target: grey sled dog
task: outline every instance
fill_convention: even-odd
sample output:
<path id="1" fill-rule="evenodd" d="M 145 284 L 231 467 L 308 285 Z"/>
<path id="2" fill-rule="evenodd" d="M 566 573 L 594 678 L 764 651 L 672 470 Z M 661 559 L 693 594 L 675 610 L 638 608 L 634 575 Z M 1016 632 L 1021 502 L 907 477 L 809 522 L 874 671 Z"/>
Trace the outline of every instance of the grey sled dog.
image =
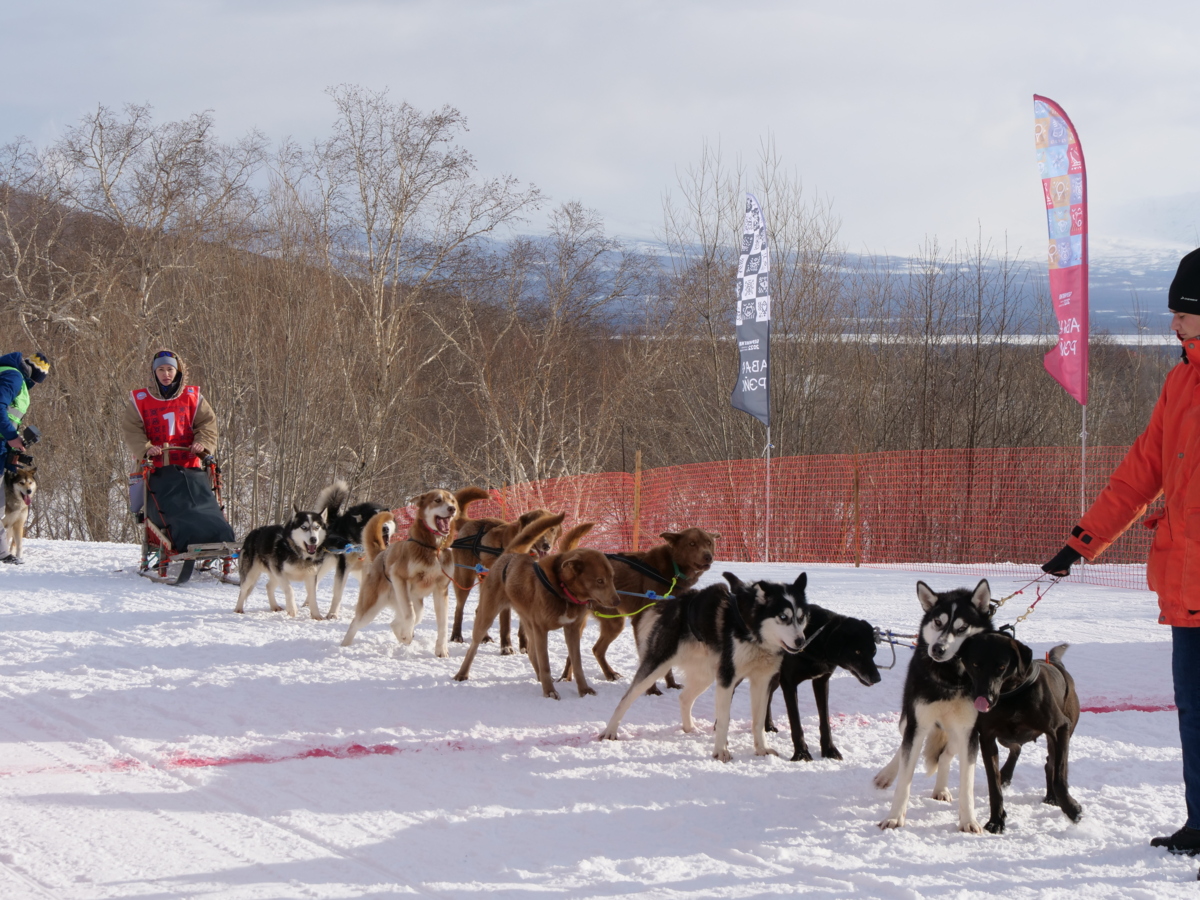
<path id="1" fill-rule="evenodd" d="M 718 583 L 697 591 L 688 591 L 645 612 L 639 631 L 639 668 L 601 737 L 615 741 L 620 723 L 630 706 L 673 666 L 682 671 L 684 683 L 680 698 L 683 731 L 690 733 L 695 730 L 691 714 L 695 700 L 716 680 L 714 758 L 726 762 L 731 760 L 728 742 L 732 697 L 736 685 L 745 678 L 750 680 L 753 737 L 756 755 L 774 754 L 765 741 L 765 722 L 770 682 L 779 671 L 784 653 L 795 653 L 802 649 L 807 618 L 805 589 L 808 577 L 802 572 L 791 586 L 762 581 L 747 585 L 726 571 L 730 589 Z"/>
<path id="2" fill-rule="evenodd" d="M 286 524 L 261 526 L 246 534 L 240 553 L 239 566 L 241 583 L 235 613 L 243 613 L 245 601 L 262 574 L 267 574 L 267 593 L 271 610 L 277 612 L 280 608 L 275 598 L 275 588 L 280 585 L 284 591 L 287 612 L 290 617 L 296 617 L 297 609 L 291 581 L 303 581 L 306 587 L 306 603 L 313 619 L 321 619 L 316 599 L 317 578 L 326 555 L 322 545 L 326 534 L 326 525 L 320 513 L 313 511 L 301 511 L 294 507 L 294 515 Z"/>
<path id="3" fill-rule="evenodd" d="M 919 580 L 916 593 L 925 612 L 918 634 L 918 644 L 907 671 L 900 718 L 901 746 L 891 761 L 876 776 L 873 783 L 881 789 L 896 783 L 892 806 L 887 818 L 878 824 L 885 830 L 904 826 L 918 754 L 924 745 L 928 766 L 937 766 L 938 776 L 933 798 L 949 801 L 947 786 L 950 761 L 957 754 L 960 768 L 959 831 L 983 833 L 974 813 L 974 770 L 979 744 L 973 680 L 956 654 L 971 636 L 994 631 L 991 618 L 991 594 L 988 582 L 982 579 L 974 590 L 960 589 L 937 593 Z M 935 731 L 944 731 L 944 740 Z"/>

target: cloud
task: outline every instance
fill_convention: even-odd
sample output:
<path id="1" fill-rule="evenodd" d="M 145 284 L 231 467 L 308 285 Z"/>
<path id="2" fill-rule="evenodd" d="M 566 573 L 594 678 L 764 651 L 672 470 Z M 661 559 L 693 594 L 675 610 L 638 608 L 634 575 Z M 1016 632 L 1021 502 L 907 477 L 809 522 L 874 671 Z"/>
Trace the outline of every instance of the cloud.
<path id="1" fill-rule="evenodd" d="M 1193 51 L 1200 9 L 1189 3 L 1161 3 L 1132 12 L 1120 4 L 841 3 L 835 6 L 796 3 L 622 2 L 586 3 L 278 2 L 39 3 L 6 13 L 9 25 L 0 36 L 0 75 L 7 87 L 0 106 L 0 141 L 22 133 L 42 142 L 98 103 L 151 102 L 163 119 L 211 108 L 229 138 L 256 126 L 272 138 L 310 139 L 327 131 L 333 112 L 323 89 L 342 82 L 382 88 L 425 109 L 452 103 L 472 122 L 467 144 L 485 172 L 509 172 L 539 185 L 558 201 L 577 198 L 600 211 L 612 232 L 653 238 L 660 220 L 661 196 L 674 187 L 675 171 L 695 162 L 705 139 L 750 162 L 767 133 L 809 189 L 831 197 L 850 247 L 905 254 L 931 234 L 945 242 L 983 232 L 1040 257 L 1045 231 L 1032 155 L 1032 93 L 1051 95 L 1072 115 L 1088 156 L 1093 226 L 1117 233 L 1124 227 L 1116 210 L 1143 197 L 1182 197 L 1200 191 L 1200 175 L 1187 148 L 1200 145 L 1200 58 Z"/>

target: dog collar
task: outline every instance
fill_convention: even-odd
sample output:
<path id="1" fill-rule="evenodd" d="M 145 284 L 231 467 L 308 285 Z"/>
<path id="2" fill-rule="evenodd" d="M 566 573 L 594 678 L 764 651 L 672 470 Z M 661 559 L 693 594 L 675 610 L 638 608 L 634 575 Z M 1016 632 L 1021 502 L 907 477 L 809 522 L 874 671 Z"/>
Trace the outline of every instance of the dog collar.
<path id="1" fill-rule="evenodd" d="M 1036 682 L 1040 675 L 1041 667 L 1047 664 L 1039 660 L 1034 660 L 1030 667 L 1030 671 L 1020 685 L 1006 692 L 1000 693 L 997 698 L 997 702 L 1016 696 L 1030 689 Z"/>
<path id="2" fill-rule="evenodd" d="M 420 546 L 433 550 L 436 552 L 440 550 L 439 546 L 432 545 L 418 540 L 410 536 L 405 539 L 408 542 L 416 543 Z"/>
<path id="3" fill-rule="evenodd" d="M 535 573 L 543 586 L 555 596 L 559 598 L 580 606 L 588 606 L 590 601 L 582 601 L 572 595 L 562 582 L 559 583 L 559 589 L 555 589 L 552 583 L 542 567 L 535 560 L 534 565 Z"/>

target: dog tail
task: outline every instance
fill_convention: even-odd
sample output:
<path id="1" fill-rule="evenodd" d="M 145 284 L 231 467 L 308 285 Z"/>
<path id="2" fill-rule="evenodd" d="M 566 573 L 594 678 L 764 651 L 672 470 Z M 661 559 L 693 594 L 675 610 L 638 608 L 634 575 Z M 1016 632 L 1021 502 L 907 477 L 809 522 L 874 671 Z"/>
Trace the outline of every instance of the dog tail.
<path id="1" fill-rule="evenodd" d="M 373 562 L 376 557 L 386 549 L 392 535 L 395 531 L 395 521 L 392 513 L 386 510 L 375 514 L 363 528 L 363 542 L 367 563 Z"/>
<path id="2" fill-rule="evenodd" d="M 349 498 L 349 490 L 346 482 L 339 479 L 323 489 L 318 496 L 315 509 L 321 512 L 327 522 L 339 513 L 342 506 Z"/>
<path id="3" fill-rule="evenodd" d="M 490 493 L 485 489 L 475 486 L 470 486 L 453 493 L 458 505 L 458 510 L 453 520 L 453 527 L 456 532 L 468 520 L 468 505 L 478 500 L 485 500 L 490 498 Z"/>
<path id="4" fill-rule="evenodd" d="M 1069 643 L 1063 643 L 1052 648 L 1047 654 L 1047 661 L 1058 668 L 1062 668 L 1062 658 L 1066 651 L 1070 647 Z"/>
<path id="5" fill-rule="evenodd" d="M 561 536 L 558 545 L 558 553 L 564 553 L 576 548 L 582 538 L 594 527 L 595 523 L 588 522 L 578 524 Z"/>
<path id="6" fill-rule="evenodd" d="M 504 547 L 506 553 L 524 554 L 529 551 L 537 539 L 546 531 L 561 524 L 565 517 L 565 512 L 554 515 L 541 516 L 525 526 L 508 545 Z"/>

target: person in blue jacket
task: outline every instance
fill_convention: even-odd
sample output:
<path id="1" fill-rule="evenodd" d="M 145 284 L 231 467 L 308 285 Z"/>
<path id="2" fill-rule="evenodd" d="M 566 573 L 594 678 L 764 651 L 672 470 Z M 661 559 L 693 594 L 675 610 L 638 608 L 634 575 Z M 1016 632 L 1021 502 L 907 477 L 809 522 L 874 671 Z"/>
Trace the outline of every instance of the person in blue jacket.
<path id="1" fill-rule="evenodd" d="M 19 351 L 0 356 L 0 439 L 5 443 L 0 448 L 0 457 L 5 471 L 16 471 L 16 454 L 25 452 L 27 448 L 20 435 L 19 426 L 30 404 L 30 388 L 44 381 L 49 371 L 50 363 L 45 354 L 40 352 L 26 358 Z M 0 527 L 0 562 L 9 563 L 20 561 L 9 551 L 6 531 Z"/>

